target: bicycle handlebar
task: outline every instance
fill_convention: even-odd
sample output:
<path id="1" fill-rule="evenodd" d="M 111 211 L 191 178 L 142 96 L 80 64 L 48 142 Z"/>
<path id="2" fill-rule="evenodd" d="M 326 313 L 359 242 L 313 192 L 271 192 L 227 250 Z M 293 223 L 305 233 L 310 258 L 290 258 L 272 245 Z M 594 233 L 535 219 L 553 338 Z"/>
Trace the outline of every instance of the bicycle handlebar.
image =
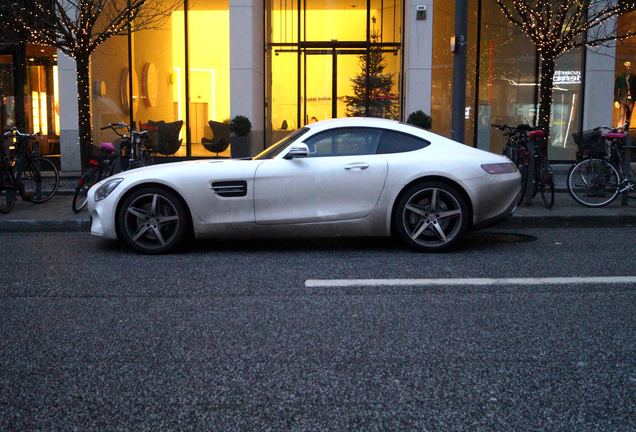
<path id="1" fill-rule="evenodd" d="M 123 122 L 117 122 L 113 123 L 110 123 L 100 128 L 101 130 L 112 129 L 118 129 L 125 128 L 129 129 L 129 125 Z"/>
<path id="2" fill-rule="evenodd" d="M 25 132 L 21 132 L 18 128 L 14 127 L 12 128 L 7 130 L 2 134 L 6 138 L 15 137 L 21 139 L 35 139 L 41 137 L 40 133 L 30 134 Z"/>
<path id="3" fill-rule="evenodd" d="M 501 130 L 517 131 L 521 132 L 524 131 L 528 131 L 537 130 L 538 128 L 530 126 L 531 125 L 525 124 L 520 124 L 516 126 L 510 126 L 506 124 L 491 124 L 491 127 Z"/>

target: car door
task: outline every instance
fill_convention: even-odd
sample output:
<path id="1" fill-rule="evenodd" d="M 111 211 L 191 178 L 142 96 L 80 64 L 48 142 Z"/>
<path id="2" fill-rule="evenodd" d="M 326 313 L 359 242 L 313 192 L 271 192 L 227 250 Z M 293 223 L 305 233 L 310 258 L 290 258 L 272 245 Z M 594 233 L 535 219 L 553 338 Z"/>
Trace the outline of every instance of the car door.
<path id="1" fill-rule="evenodd" d="M 388 171 L 386 159 L 376 154 L 380 131 L 373 128 L 350 127 L 330 130 L 315 134 L 304 140 L 310 151 L 307 158 L 281 159 L 273 159 L 265 161 L 258 167 L 255 176 L 254 196 L 255 218 L 257 224 L 275 224 L 321 222 L 361 218 L 370 214 L 376 206 L 384 186 Z"/>

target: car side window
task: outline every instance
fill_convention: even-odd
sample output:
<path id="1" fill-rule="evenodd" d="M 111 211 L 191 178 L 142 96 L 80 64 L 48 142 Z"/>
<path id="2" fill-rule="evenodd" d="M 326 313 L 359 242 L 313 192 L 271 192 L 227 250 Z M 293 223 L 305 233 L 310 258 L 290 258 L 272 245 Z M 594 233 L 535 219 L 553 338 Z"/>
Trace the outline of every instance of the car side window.
<path id="1" fill-rule="evenodd" d="M 376 154 L 381 133 L 378 129 L 370 128 L 341 128 L 319 133 L 307 139 L 305 142 L 309 148 L 309 157 L 347 156 L 352 155 L 365 155 Z"/>
<path id="2" fill-rule="evenodd" d="M 380 140 L 377 153 L 379 154 L 398 153 L 414 151 L 424 148 L 430 144 L 430 142 L 426 140 L 404 133 L 386 130 L 383 130 Z"/>

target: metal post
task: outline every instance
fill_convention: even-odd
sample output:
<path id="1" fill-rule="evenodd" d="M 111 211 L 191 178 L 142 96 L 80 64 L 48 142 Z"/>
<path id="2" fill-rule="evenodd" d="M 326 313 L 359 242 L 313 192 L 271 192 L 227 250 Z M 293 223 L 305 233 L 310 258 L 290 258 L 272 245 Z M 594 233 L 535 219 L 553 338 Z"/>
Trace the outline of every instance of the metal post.
<path id="1" fill-rule="evenodd" d="M 452 115 L 451 138 L 456 141 L 464 143 L 465 125 L 466 80 L 467 46 L 466 36 L 467 30 L 467 2 L 464 0 L 455 0 L 455 36 L 452 97 Z"/>

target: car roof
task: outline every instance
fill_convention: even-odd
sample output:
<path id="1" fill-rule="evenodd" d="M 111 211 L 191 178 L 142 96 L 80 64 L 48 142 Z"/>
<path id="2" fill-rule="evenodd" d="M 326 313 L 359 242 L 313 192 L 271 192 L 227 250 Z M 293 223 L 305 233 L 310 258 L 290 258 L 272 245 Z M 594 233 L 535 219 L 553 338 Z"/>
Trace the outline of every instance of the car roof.
<path id="1" fill-rule="evenodd" d="M 311 123 L 306 126 L 312 129 L 326 129 L 343 126 L 374 126 L 378 127 L 385 126 L 395 126 L 399 124 L 399 122 L 395 120 L 367 117 L 347 117 L 345 118 L 340 118 L 323 120 L 315 123 Z"/>
<path id="2" fill-rule="evenodd" d="M 342 118 L 324 120 L 304 126 L 315 132 L 342 127 L 370 127 L 383 128 L 391 130 L 400 131 L 426 139 L 432 139 L 431 132 L 418 127 L 395 120 L 379 118 L 363 117 L 348 117 Z"/>

